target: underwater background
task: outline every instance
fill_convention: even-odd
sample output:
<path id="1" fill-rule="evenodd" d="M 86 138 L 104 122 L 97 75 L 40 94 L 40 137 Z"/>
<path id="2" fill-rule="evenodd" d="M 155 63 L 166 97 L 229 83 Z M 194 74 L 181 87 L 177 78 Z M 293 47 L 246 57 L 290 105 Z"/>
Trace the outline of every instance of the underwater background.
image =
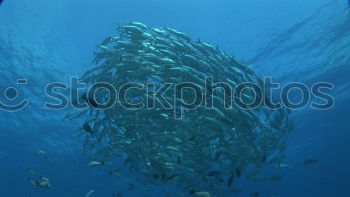
<path id="1" fill-rule="evenodd" d="M 335 0 L 284 1 L 270 0 L 229 1 L 225 0 L 214 1 L 204 0 L 179 1 L 143 0 L 107 0 L 43 1 L 5 0 L 0 6 L 0 91 L 13 86 L 19 90 L 19 97 L 11 102 L 15 103 L 26 98 L 31 102 L 25 109 L 15 112 L 0 111 L 0 197 L 15 196 L 49 197 L 70 196 L 84 196 L 89 190 L 94 190 L 93 196 L 110 196 L 117 191 L 124 197 L 139 196 L 166 196 L 163 189 L 180 192 L 170 187 L 150 186 L 147 192 L 142 190 L 134 175 L 123 170 L 121 179 L 106 175 L 111 169 L 104 168 L 92 169 L 85 167 L 89 161 L 87 153 L 82 153 L 83 140 L 76 132 L 77 123 L 73 121 L 62 121 L 69 109 L 60 111 L 46 110 L 42 104 L 50 100 L 45 93 L 45 85 L 53 81 L 68 82 L 70 76 L 81 76 L 92 63 L 92 56 L 97 44 L 107 36 L 114 34 L 117 25 L 133 21 L 139 21 L 153 27 L 170 27 L 186 33 L 190 36 L 216 45 L 246 64 L 261 76 L 271 76 L 275 81 L 286 83 L 295 81 L 310 84 L 317 82 L 329 82 L 336 86 L 330 93 L 335 98 L 335 106 L 331 109 L 322 111 L 307 107 L 292 113 L 295 130 L 289 136 L 285 162 L 292 167 L 282 172 L 285 180 L 278 182 L 253 182 L 242 179 L 237 182 L 235 187 L 243 191 L 228 196 L 249 196 L 253 192 L 259 192 L 260 196 L 291 197 L 326 197 L 333 196 L 346 197 L 350 195 L 350 135 L 349 131 L 350 121 L 348 114 L 350 107 L 347 102 L 350 98 L 349 86 L 350 64 L 350 8 L 347 1 Z M 34 187 L 28 181 L 28 167 L 49 178 L 53 187 L 48 189 Z M 48 162 L 33 153 L 43 149 L 53 162 Z M 307 167 L 302 163 L 310 158 L 319 160 L 317 164 Z M 17 79 L 27 79 L 28 85 L 16 85 Z M 7 99 L 1 94 L 1 100 Z M 75 165 L 78 160 L 81 166 Z"/>

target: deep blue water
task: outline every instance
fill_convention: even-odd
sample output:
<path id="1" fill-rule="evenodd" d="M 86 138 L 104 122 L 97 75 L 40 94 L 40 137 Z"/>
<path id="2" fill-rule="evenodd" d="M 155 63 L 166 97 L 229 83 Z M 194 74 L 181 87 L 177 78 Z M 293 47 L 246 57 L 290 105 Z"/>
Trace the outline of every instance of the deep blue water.
<path id="1" fill-rule="evenodd" d="M 225 0 L 216 1 L 200 0 L 185 1 L 137 0 L 104 0 L 100 1 L 84 0 L 69 1 L 65 0 L 48 2 L 43 0 L 29 1 L 20 0 L 3 2 L 0 7 L 0 92 L 11 86 L 17 87 L 20 96 L 14 102 L 27 98 L 31 103 L 23 110 L 11 113 L 0 110 L 0 197 L 21 196 L 44 197 L 83 196 L 92 188 L 95 192 L 92 196 L 106 197 L 117 191 L 128 197 L 145 195 L 137 184 L 134 176 L 125 171 L 120 179 L 104 175 L 114 168 L 89 169 L 85 166 L 88 161 L 88 154 L 82 154 L 82 139 L 77 135 L 75 122 L 61 121 L 67 111 L 52 111 L 44 109 L 42 104 L 49 100 L 44 91 L 46 83 L 54 81 L 67 82 L 70 76 L 80 76 L 91 65 L 92 53 L 99 42 L 108 35 L 113 34 L 117 25 L 132 21 L 140 21 L 153 27 L 162 26 L 171 27 L 187 33 L 192 37 L 214 44 L 246 63 L 261 76 L 272 76 L 275 81 L 286 83 L 295 81 L 311 84 L 322 81 L 332 83 L 335 87 L 330 93 L 335 99 L 335 105 L 332 109 L 321 111 L 307 107 L 292 113 L 296 130 L 289 135 L 286 163 L 293 167 L 282 172 L 285 178 L 282 182 L 267 182 L 259 183 L 240 180 L 236 186 L 244 192 L 237 196 L 249 196 L 249 192 L 260 192 L 261 196 L 276 197 L 345 197 L 350 196 L 349 178 L 350 154 L 350 120 L 347 113 L 350 109 L 348 102 L 350 98 L 349 88 L 350 62 L 350 10 L 347 1 L 335 0 L 286 1 L 268 0 L 233 1 Z M 26 168 L 31 168 L 43 175 L 50 177 L 53 187 L 49 189 L 42 189 L 34 187 L 27 181 L 28 175 Z M 53 161 L 51 165 L 33 153 L 42 148 Z M 166 196 L 160 192 L 163 188 L 151 187 L 148 196 Z M 312 166 L 303 165 L 304 160 L 315 158 L 320 162 Z M 16 85 L 16 79 L 27 78 L 28 85 Z M 137 188 L 132 191 L 128 191 L 127 183 L 134 183 Z M 74 161 L 80 161 L 81 167 L 74 166 Z M 1 100 L 6 99 L 1 94 Z"/>

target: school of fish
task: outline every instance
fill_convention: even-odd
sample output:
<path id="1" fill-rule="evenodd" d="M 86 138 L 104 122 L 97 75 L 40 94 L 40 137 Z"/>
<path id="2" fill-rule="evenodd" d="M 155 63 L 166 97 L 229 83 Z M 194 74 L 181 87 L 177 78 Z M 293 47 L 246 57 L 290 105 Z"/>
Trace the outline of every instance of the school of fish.
<path id="1" fill-rule="evenodd" d="M 68 115 L 67 119 L 83 119 L 81 132 L 85 137 L 84 148 L 93 151 L 95 157 L 105 161 L 106 155 L 110 157 L 118 157 L 125 160 L 125 166 L 131 171 L 137 174 L 139 179 L 149 184 L 172 184 L 195 196 L 225 196 L 229 192 L 234 191 L 235 180 L 244 177 L 256 179 L 266 166 L 282 166 L 286 144 L 286 136 L 293 128 L 287 109 L 272 110 L 262 105 L 254 109 L 248 110 L 233 106 L 228 109 L 224 107 L 225 99 L 234 99 L 234 95 L 225 96 L 224 91 L 216 91 L 211 100 L 214 104 L 213 108 L 205 109 L 204 103 L 190 111 L 180 107 L 175 108 L 175 113 L 182 113 L 181 119 L 174 118 L 174 109 L 166 109 L 159 104 L 174 103 L 191 103 L 193 96 L 189 91 L 180 98 L 176 97 L 174 87 L 170 87 L 163 95 L 166 100 L 158 101 L 153 109 L 144 108 L 135 110 L 126 109 L 127 101 L 134 103 L 145 102 L 150 99 L 150 95 L 140 89 L 147 87 L 147 82 L 156 84 L 152 91 L 166 83 L 177 84 L 183 82 L 192 82 L 205 91 L 205 77 L 211 77 L 214 82 L 225 82 L 234 87 L 243 82 L 251 82 L 263 87 L 262 79 L 249 68 L 218 48 L 198 40 L 194 41 L 186 34 L 170 28 L 152 28 L 139 22 L 132 22 L 117 28 L 118 36 L 107 37 L 98 47 L 94 55 L 94 66 L 86 71 L 80 80 L 90 85 L 100 82 L 112 84 L 115 88 L 131 82 L 145 85 L 138 88 L 128 89 L 127 100 L 118 100 L 118 104 L 106 109 L 99 109 L 97 105 L 106 101 L 108 97 L 102 92 L 95 95 L 95 102 L 91 100 L 89 109 L 77 110 Z M 248 88 L 243 95 L 245 99 L 251 99 L 256 95 Z M 93 162 L 88 165 L 92 167 L 104 165 L 104 162 Z M 85 100 L 91 99 L 84 95 Z M 271 177 L 277 180 L 281 177 Z M 267 97 L 264 92 L 262 97 Z"/>

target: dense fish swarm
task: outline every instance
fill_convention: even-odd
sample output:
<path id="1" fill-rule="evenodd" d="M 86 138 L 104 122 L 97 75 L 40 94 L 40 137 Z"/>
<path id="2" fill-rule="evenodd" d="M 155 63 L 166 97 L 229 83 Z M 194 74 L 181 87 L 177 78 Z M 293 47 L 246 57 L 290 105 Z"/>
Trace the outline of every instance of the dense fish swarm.
<path id="1" fill-rule="evenodd" d="M 211 109 L 206 109 L 203 102 L 200 107 L 189 110 L 176 108 L 175 113 L 183 113 L 181 119 L 174 118 L 174 109 L 165 109 L 157 103 L 155 109 L 144 108 L 136 110 L 131 110 L 121 106 L 126 101 L 118 100 L 117 104 L 110 108 L 102 110 L 90 105 L 89 109 L 72 113 L 67 117 L 72 119 L 80 117 L 85 119 L 82 132 L 86 134 L 85 148 L 95 149 L 98 155 L 116 155 L 126 159 L 125 163 L 132 171 L 143 175 L 143 181 L 154 184 L 170 183 L 197 194 L 202 191 L 210 192 L 213 196 L 222 196 L 234 186 L 235 179 L 243 176 L 253 179 L 259 179 L 259 174 L 265 165 L 279 165 L 282 159 L 286 141 L 286 135 L 291 129 L 287 111 L 283 109 L 273 111 L 263 106 L 250 110 L 243 110 L 234 105 L 229 109 L 225 109 L 224 102 L 227 98 L 222 91 L 216 91 L 212 100 L 215 106 Z M 262 80 L 249 68 L 236 60 L 231 56 L 208 44 L 199 41 L 193 41 L 185 34 L 169 28 L 151 28 L 141 23 L 135 22 L 118 27 L 119 37 L 108 37 L 99 45 L 95 55 L 95 66 L 87 71 L 81 81 L 91 84 L 99 82 L 107 82 L 118 88 L 129 82 L 136 82 L 144 84 L 151 82 L 156 84 L 156 88 L 166 83 L 193 82 L 205 90 L 205 77 L 212 77 L 214 82 L 225 82 L 234 87 L 243 82 L 253 82 L 262 87 Z M 194 95 L 187 91 L 183 98 L 174 98 L 174 87 L 170 87 L 168 91 L 162 95 L 171 103 L 180 99 L 179 103 L 191 103 Z M 134 103 L 150 99 L 148 94 L 138 89 L 130 89 L 127 94 L 127 100 Z M 107 100 L 106 94 L 101 93 L 96 95 L 96 100 L 100 103 Z M 248 89 L 243 95 L 248 100 L 254 96 L 252 91 Z M 228 99 L 232 99 L 235 95 L 230 95 Z M 261 97 L 266 97 L 265 93 Z"/>

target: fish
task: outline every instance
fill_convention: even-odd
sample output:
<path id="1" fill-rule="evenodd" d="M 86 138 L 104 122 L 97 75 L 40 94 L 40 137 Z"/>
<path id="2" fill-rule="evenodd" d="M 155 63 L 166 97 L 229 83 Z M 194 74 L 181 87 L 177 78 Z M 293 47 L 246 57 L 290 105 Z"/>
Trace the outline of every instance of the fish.
<path id="1" fill-rule="evenodd" d="M 36 150 L 35 154 L 40 155 L 45 155 L 46 154 L 45 151 L 41 150 L 37 151 Z"/>
<path id="2" fill-rule="evenodd" d="M 106 165 L 105 164 L 105 162 L 103 161 L 98 162 L 100 161 L 92 161 L 88 163 L 88 167 L 92 168 L 102 166 Z"/>
<path id="3" fill-rule="evenodd" d="M 118 29 L 128 33 L 131 33 L 131 35 L 138 34 L 142 34 L 143 32 L 140 27 L 131 24 L 130 25 L 122 26 L 118 27 L 120 28 Z"/>
<path id="4" fill-rule="evenodd" d="M 40 183 L 36 181 L 29 178 L 27 180 L 34 186 L 38 186 L 39 184 Z"/>
<path id="5" fill-rule="evenodd" d="M 166 28 L 169 32 L 176 36 L 181 38 L 189 42 L 190 40 L 191 42 L 191 38 L 186 35 L 185 33 L 177 31 L 177 30 L 170 28 Z"/>
<path id="6" fill-rule="evenodd" d="M 158 180 L 160 177 L 161 176 L 157 173 L 154 173 L 153 176 L 154 179 Z"/>
<path id="7" fill-rule="evenodd" d="M 114 38 L 110 36 L 108 37 L 104 40 L 103 40 L 99 46 L 105 46 L 109 44 L 110 42 L 114 40 Z"/>
<path id="8" fill-rule="evenodd" d="M 127 163 L 132 163 L 132 161 L 128 156 L 124 161 L 124 165 L 129 164 Z"/>
<path id="9" fill-rule="evenodd" d="M 146 30 L 150 29 L 149 28 L 148 26 L 140 22 L 130 22 L 130 25 L 133 25 L 139 28 Z"/>
<path id="10" fill-rule="evenodd" d="M 278 164 L 274 167 L 276 168 L 283 169 L 290 168 L 292 167 L 287 164 L 280 163 L 282 164 Z"/>
<path id="11" fill-rule="evenodd" d="M 194 195 L 198 197 L 211 197 L 210 193 L 208 192 L 195 192 Z"/>
<path id="12" fill-rule="evenodd" d="M 120 192 L 116 192 L 111 195 L 114 197 L 122 197 L 122 194 Z"/>
<path id="13" fill-rule="evenodd" d="M 176 162 L 179 164 L 183 163 L 182 162 L 181 158 L 179 157 L 178 156 Z"/>
<path id="14" fill-rule="evenodd" d="M 174 175 L 167 176 L 166 179 L 168 181 L 170 181 L 180 176 L 177 174 L 172 174 Z"/>
<path id="15" fill-rule="evenodd" d="M 110 171 L 109 175 L 120 178 L 122 177 L 119 171 L 120 170 L 115 170 L 117 171 L 111 172 Z"/>
<path id="16" fill-rule="evenodd" d="M 88 110 L 83 110 L 79 111 L 76 112 L 72 113 L 71 113 L 65 116 L 63 120 L 67 119 L 72 120 L 72 119 L 80 117 L 85 114 Z"/>
<path id="17" fill-rule="evenodd" d="M 308 159 L 310 160 L 306 160 L 304 161 L 304 165 L 313 165 L 319 162 L 318 160 L 312 159 Z"/>
<path id="18" fill-rule="evenodd" d="M 221 172 L 216 170 L 212 170 L 208 172 L 207 171 L 207 176 L 220 176 Z"/>
<path id="19" fill-rule="evenodd" d="M 73 162 L 73 163 L 76 167 L 80 167 L 80 162 L 76 161 Z"/>
<path id="20" fill-rule="evenodd" d="M 237 177 L 240 177 L 241 175 L 241 171 L 238 167 L 235 171 Z"/>
<path id="21" fill-rule="evenodd" d="M 82 97 L 89 106 L 93 108 L 98 108 L 100 107 L 98 103 L 92 98 L 88 97 L 88 94 L 87 96 L 85 92 L 82 96 Z"/>
<path id="22" fill-rule="evenodd" d="M 275 175 L 268 178 L 269 181 L 274 181 L 274 182 L 278 181 L 282 181 L 284 178 L 281 176 Z"/>
<path id="23" fill-rule="evenodd" d="M 187 140 L 192 141 L 196 141 L 194 140 L 198 137 L 196 136 L 192 136 L 187 139 Z"/>
<path id="24" fill-rule="evenodd" d="M 27 172 L 31 175 L 36 175 L 36 172 L 33 170 L 29 168 L 27 168 Z"/>
<path id="25" fill-rule="evenodd" d="M 52 187 L 50 183 L 48 178 L 43 177 L 39 177 L 41 178 L 37 181 L 34 180 L 29 178 L 28 181 L 34 186 L 44 188 L 50 188 Z"/>
<path id="26" fill-rule="evenodd" d="M 258 175 L 255 175 L 251 176 L 246 177 L 250 180 L 258 182 L 260 181 L 264 181 L 265 179 L 262 177 Z"/>
<path id="27" fill-rule="evenodd" d="M 100 48 L 102 52 L 107 53 L 113 54 L 114 51 L 115 50 L 103 45 L 99 45 L 98 47 Z"/>
<path id="28" fill-rule="evenodd" d="M 190 187 L 189 189 L 188 187 L 188 190 L 189 194 L 194 195 L 197 191 L 194 189 Z"/>
<path id="29" fill-rule="evenodd" d="M 92 190 L 88 191 L 85 195 L 85 197 L 90 197 L 94 192 L 94 190 Z"/>
<path id="30" fill-rule="evenodd" d="M 227 184 L 229 187 L 232 186 L 234 177 L 234 175 L 232 175 L 228 178 L 227 183 Z"/>
<path id="31" fill-rule="evenodd" d="M 220 159 L 220 156 L 223 154 L 221 153 L 223 152 L 219 151 L 215 153 L 215 159 Z"/>
<path id="32" fill-rule="evenodd" d="M 85 122 L 83 125 L 83 130 L 88 133 L 93 134 L 96 132 L 93 130 L 88 122 Z"/>
<path id="33" fill-rule="evenodd" d="M 49 164 L 53 163 L 53 160 L 48 157 L 44 157 L 44 158 Z"/>

